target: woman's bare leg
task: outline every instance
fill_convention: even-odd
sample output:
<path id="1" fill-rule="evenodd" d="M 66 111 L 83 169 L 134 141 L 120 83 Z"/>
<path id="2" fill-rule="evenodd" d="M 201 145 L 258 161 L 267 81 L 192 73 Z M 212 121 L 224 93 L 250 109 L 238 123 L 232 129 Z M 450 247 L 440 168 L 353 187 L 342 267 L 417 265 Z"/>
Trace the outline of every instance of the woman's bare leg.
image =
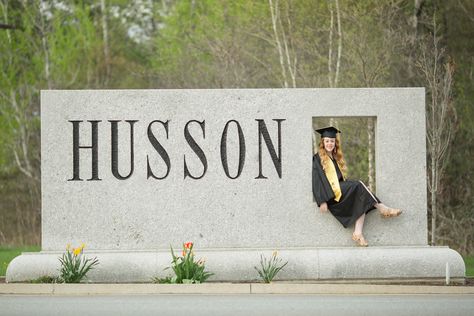
<path id="1" fill-rule="evenodd" d="M 365 213 L 364 213 L 356 220 L 355 225 L 354 234 L 357 235 L 362 235 L 362 231 L 364 223 L 365 217 Z"/>
<path id="2" fill-rule="evenodd" d="M 362 231 L 365 218 L 365 213 L 364 213 L 356 220 L 355 225 L 354 234 L 353 232 L 352 238 L 357 244 L 359 246 L 363 247 L 367 247 L 368 245 L 367 241 L 365 239 L 362 234 Z"/>

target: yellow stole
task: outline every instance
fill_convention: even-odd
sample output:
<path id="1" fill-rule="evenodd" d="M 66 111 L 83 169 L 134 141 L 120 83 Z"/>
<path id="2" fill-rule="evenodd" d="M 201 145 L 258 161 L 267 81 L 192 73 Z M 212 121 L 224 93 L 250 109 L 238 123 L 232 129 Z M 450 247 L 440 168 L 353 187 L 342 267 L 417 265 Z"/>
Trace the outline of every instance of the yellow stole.
<path id="1" fill-rule="evenodd" d="M 334 199 L 337 203 L 341 199 L 342 193 L 339 182 L 336 170 L 334 164 L 328 156 L 326 160 L 326 161 L 323 162 L 324 170 L 326 176 L 333 191 L 335 195 Z"/>

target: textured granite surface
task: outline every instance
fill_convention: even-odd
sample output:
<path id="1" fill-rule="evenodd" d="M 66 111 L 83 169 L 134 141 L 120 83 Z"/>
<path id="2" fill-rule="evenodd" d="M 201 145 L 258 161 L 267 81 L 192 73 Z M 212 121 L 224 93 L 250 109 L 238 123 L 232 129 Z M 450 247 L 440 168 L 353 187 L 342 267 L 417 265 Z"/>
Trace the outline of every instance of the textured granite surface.
<path id="1" fill-rule="evenodd" d="M 424 88 L 386 88 L 380 89 L 285 89 L 233 90 L 122 90 L 42 91 L 42 250 L 62 250 L 68 242 L 76 243 L 85 242 L 90 250 L 136 250 L 167 249 L 170 244 L 178 248 L 182 241 L 194 241 L 197 248 L 254 248 L 352 246 L 351 229 L 344 229 L 329 213 L 321 214 L 313 200 L 311 184 L 312 140 L 312 116 L 376 116 L 376 174 L 377 196 L 387 204 L 403 208 L 403 215 L 395 219 L 383 219 L 374 211 L 366 219 L 365 233 L 372 246 L 403 245 L 427 245 L 426 170 Z M 73 177 L 73 120 L 79 120 L 79 145 L 91 146 L 92 120 L 98 120 L 98 176 L 102 181 L 67 181 Z M 221 159 L 221 141 L 224 128 L 229 120 L 239 121 L 245 142 L 245 160 L 240 177 L 231 180 L 224 171 Z M 259 174 L 259 119 L 264 121 L 275 150 L 278 155 L 278 123 L 273 119 L 281 119 L 281 179 L 262 139 L 262 172 L 266 179 L 256 179 Z M 111 120 L 118 120 L 118 170 L 122 176 L 130 172 L 130 124 L 124 120 L 138 120 L 134 125 L 134 172 L 128 179 L 119 180 L 112 173 Z M 202 149 L 207 159 L 207 171 L 201 179 L 184 178 L 184 159 L 193 176 L 202 174 L 203 165 L 186 140 L 185 127 L 190 120 L 205 121 L 205 138 L 197 122 L 189 123 L 189 132 Z M 234 178 L 238 171 L 239 136 L 236 124 L 231 122 L 227 131 L 227 157 L 230 175 Z M 147 126 L 154 120 L 168 121 L 168 136 L 160 122 L 152 125 L 151 131 L 170 157 L 170 170 L 166 179 L 147 178 L 147 158 L 155 176 L 165 176 L 167 165 L 150 143 Z M 91 149 L 79 149 L 80 179 L 91 179 Z"/>

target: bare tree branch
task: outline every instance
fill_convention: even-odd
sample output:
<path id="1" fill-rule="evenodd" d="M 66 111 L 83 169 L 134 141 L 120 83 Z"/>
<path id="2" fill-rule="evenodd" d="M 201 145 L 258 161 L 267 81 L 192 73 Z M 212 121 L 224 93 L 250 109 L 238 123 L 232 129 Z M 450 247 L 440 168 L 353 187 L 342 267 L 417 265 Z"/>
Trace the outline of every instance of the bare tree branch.
<path id="1" fill-rule="evenodd" d="M 460 7 L 464 12 L 469 19 L 474 22 L 474 15 L 473 17 L 463 4 L 461 0 L 457 0 L 458 4 Z"/>
<path id="2" fill-rule="evenodd" d="M 452 92 L 454 67 L 450 61 L 445 61 L 446 57 L 444 48 L 440 46 L 439 26 L 437 25 L 435 15 L 431 20 L 432 34 L 419 42 L 419 48 L 420 54 L 416 63 L 417 67 L 423 76 L 426 83 L 428 96 L 427 101 L 427 137 L 429 162 L 428 185 L 428 189 L 430 194 L 431 214 L 431 244 L 434 246 L 438 237 L 436 233 L 437 227 L 437 220 L 440 216 L 438 198 L 440 182 L 445 169 L 451 141 L 454 135 L 456 119 L 455 110 L 452 100 Z"/>

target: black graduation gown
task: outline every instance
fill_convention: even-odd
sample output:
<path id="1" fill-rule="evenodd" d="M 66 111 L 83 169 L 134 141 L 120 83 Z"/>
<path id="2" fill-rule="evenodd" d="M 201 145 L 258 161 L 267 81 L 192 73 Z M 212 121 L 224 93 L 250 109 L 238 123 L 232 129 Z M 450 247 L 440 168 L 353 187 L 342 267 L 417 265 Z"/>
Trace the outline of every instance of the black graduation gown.
<path id="1" fill-rule="evenodd" d="M 335 195 L 323 170 L 320 162 L 320 158 L 317 153 L 313 158 L 312 184 L 314 197 L 319 207 L 324 202 L 326 202 L 330 211 L 341 224 L 346 228 L 351 225 L 363 214 L 375 209 L 374 205 L 381 202 L 361 181 L 349 180 L 344 180 L 341 172 L 336 162 L 333 160 L 338 178 L 342 194 L 338 203 L 334 199 Z"/>

